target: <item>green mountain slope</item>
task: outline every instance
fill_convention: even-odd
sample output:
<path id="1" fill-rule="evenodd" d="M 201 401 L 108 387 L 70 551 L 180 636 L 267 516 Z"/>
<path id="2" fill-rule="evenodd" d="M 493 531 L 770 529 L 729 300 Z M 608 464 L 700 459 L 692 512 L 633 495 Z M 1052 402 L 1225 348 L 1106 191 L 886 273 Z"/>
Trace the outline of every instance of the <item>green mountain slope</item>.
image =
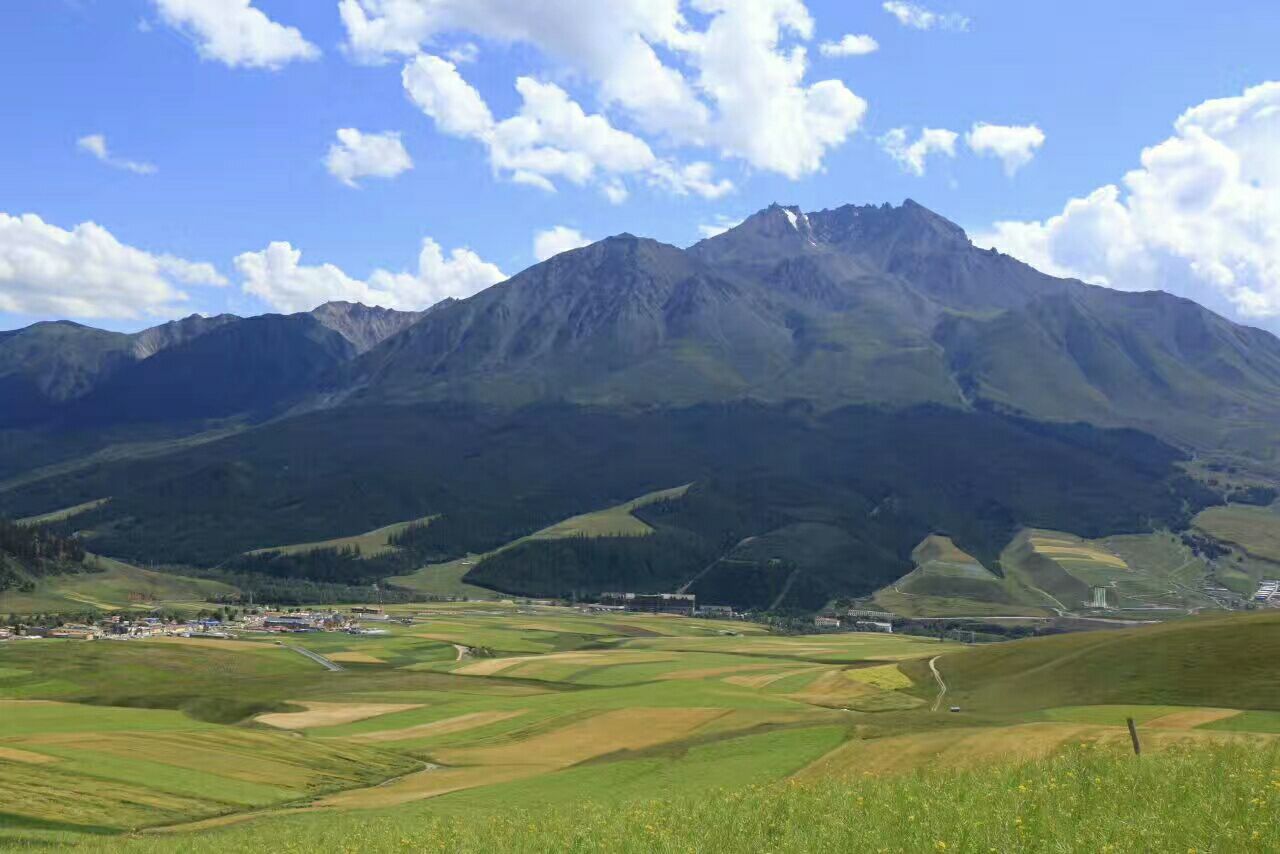
<path id="1" fill-rule="evenodd" d="M 1266 612 L 1243 616 L 1194 618 L 1123 631 L 1102 631 L 1027 640 L 1013 644 L 996 644 L 941 658 L 937 664 L 947 683 L 949 700 L 974 710 L 998 713 L 1065 706 L 1104 704 L 1177 705 L 1280 710 L 1280 681 L 1275 680 L 1275 662 L 1280 654 L 1280 612 Z"/>
<path id="2" fill-rule="evenodd" d="M 899 207 L 846 207 L 810 213 L 774 205 L 727 232 L 684 250 L 626 234 L 557 256 L 475 296 L 441 309 L 349 364 L 331 384 L 327 402 L 465 400 L 512 406 L 548 399 L 621 407 L 751 399 L 769 402 L 804 400 L 826 410 L 854 403 L 901 405 L 932 401 L 960 407 L 993 406 L 1043 419 L 1138 427 L 1184 445 L 1272 458 L 1280 426 L 1280 339 L 1232 323 L 1189 301 L 1161 293 L 1127 293 L 1049 277 L 1009 257 L 974 247 L 960 228 L 910 201 Z"/>

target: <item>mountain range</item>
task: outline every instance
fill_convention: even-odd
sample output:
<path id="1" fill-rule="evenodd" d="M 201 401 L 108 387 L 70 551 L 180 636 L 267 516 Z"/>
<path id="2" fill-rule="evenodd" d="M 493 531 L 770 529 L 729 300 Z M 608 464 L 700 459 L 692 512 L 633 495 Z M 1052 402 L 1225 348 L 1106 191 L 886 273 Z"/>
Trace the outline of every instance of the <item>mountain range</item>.
<path id="1" fill-rule="evenodd" d="M 0 511 L 33 513 L 112 495 L 113 500 L 82 519 L 105 544 L 148 559 L 175 559 L 161 526 L 183 524 L 211 547 L 181 549 L 183 561 L 215 563 L 233 552 L 437 513 L 473 530 L 498 517 L 493 538 L 655 488 L 698 481 L 672 519 L 715 505 L 734 521 L 685 523 L 684 532 L 699 536 L 698 560 L 730 535 L 757 536 L 803 523 L 840 531 L 834 553 L 809 559 L 819 583 L 808 600 L 862 584 L 857 562 L 890 566 L 914 545 L 849 520 L 849 506 L 896 507 L 910 535 L 941 525 L 975 532 L 967 546 L 989 556 L 998 537 L 1020 524 L 1086 525 L 1093 531 L 1178 522 L 1167 495 L 1213 500 L 1184 478 L 1187 459 L 1220 460 L 1265 479 L 1280 471 L 1280 340 L 1164 292 L 1125 292 L 1048 276 L 1000 252 L 977 248 L 957 225 L 909 200 L 900 206 L 848 206 L 813 213 L 773 204 L 726 232 L 685 249 L 625 234 L 562 253 L 476 295 L 411 313 L 337 302 L 294 315 L 190 317 L 127 336 L 66 322 L 39 323 L 0 337 Z M 1014 476 L 988 439 L 999 433 L 1021 452 L 1089 472 L 1111 459 L 1125 484 L 1075 486 L 1101 502 L 1137 502 L 1150 516 L 1083 508 L 1053 510 L 972 468 L 984 466 Z M 898 473 L 916 484 L 815 470 L 816 461 L 763 462 L 771 439 L 814 443 L 852 467 L 883 454 L 917 453 L 944 421 L 975 450 L 963 466 Z M 583 459 L 606 468 L 622 449 L 650 462 L 664 453 L 675 465 L 615 463 L 617 471 L 563 473 L 573 462 L 571 434 Z M 968 509 L 924 497 L 954 491 L 946 476 L 969 478 L 954 494 Z M 239 526 L 221 551 L 207 539 L 215 526 Z M 310 462 L 279 458 L 285 435 Z M 482 448 L 440 433 L 460 425 Z M 338 459 L 362 471 L 359 479 L 330 467 Z M 525 453 L 545 456 L 545 467 L 512 460 Z M 1038 477 L 1055 479 L 1038 461 L 1023 460 Z M 462 539 L 438 544 L 441 555 L 458 553 Z M 143 490 L 170 495 L 170 506 L 161 508 Z M 580 439 L 585 424 L 614 433 Z M 356 510 L 338 489 L 363 495 Z M 768 481 L 785 500 L 760 495 Z M 414 488 L 409 472 L 434 478 Z M 256 496 L 232 508 L 230 494 Z M 842 430 L 878 436 L 879 446 Z"/>

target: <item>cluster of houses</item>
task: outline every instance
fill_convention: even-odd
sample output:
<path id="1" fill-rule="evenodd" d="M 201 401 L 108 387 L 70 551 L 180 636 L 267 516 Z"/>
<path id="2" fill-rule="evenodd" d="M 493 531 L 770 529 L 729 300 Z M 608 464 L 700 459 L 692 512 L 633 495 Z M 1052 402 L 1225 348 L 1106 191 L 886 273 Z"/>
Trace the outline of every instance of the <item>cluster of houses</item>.
<path id="1" fill-rule="evenodd" d="M 604 592 L 600 595 L 598 603 L 601 609 L 622 610 L 638 612 L 679 614 L 692 617 L 696 611 L 696 596 L 692 594 L 670 593 Z"/>
<path id="2" fill-rule="evenodd" d="M 14 627 L 0 627 L 0 641 L 45 638 L 92 640 L 100 638 L 122 640 L 165 636 L 174 637 L 229 638 L 232 631 L 277 633 L 326 631 L 356 634 L 385 634 L 387 630 L 366 625 L 386 623 L 393 619 L 379 607 L 356 607 L 347 612 L 333 610 L 311 611 L 266 611 L 232 620 L 207 619 L 177 620 L 153 616 L 133 617 L 118 615 L 107 616 L 94 623 L 70 623 L 58 625 L 37 625 Z"/>
<path id="3" fill-rule="evenodd" d="M 893 633 L 893 623 L 888 619 L 860 619 L 850 616 L 843 619 L 835 616 L 821 615 L 814 617 L 814 627 L 823 631 L 837 631 L 843 629 L 847 631 L 889 633 Z"/>

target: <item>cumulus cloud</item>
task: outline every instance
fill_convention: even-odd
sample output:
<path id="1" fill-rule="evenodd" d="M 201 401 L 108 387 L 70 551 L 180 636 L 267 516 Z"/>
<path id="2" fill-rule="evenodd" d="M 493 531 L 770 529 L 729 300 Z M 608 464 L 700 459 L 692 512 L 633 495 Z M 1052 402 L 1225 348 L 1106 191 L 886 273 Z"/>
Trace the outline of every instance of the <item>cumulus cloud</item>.
<path id="1" fill-rule="evenodd" d="M 698 86 L 715 103 L 716 119 L 709 134 L 726 154 L 744 159 L 752 165 L 796 179 L 818 171 L 828 150 L 843 143 L 859 127 L 868 105 L 838 80 L 826 80 L 804 85 L 808 57 L 802 45 L 783 50 L 781 43 L 784 34 L 810 39 L 814 23 L 800 0 L 760 0 L 751 4 L 729 0 L 697 0 L 696 8 L 713 16 L 705 32 L 690 35 L 692 58 L 698 69 Z"/>
<path id="2" fill-rule="evenodd" d="M 927 160 L 930 156 L 939 155 L 954 157 L 956 142 L 959 136 L 956 132 L 946 129 L 924 128 L 914 142 L 910 142 L 906 128 L 896 128 L 883 135 L 880 139 L 881 146 L 905 171 L 917 176 L 922 176 L 926 173 Z"/>
<path id="3" fill-rule="evenodd" d="M 343 128 L 336 132 L 338 141 L 331 145 L 325 161 L 328 172 L 348 186 L 357 187 L 359 178 L 370 177 L 389 179 L 413 168 L 413 162 L 403 145 L 398 133 L 365 134 L 354 128 Z"/>
<path id="4" fill-rule="evenodd" d="M 469 248 L 454 248 L 447 258 L 438 242 L 428 237 L 423 240 L 416 273 L 376 270 L 365 280 L 355 279 L 333 264 L 302 265 L 300 251 L 287 242 L 272 242 L 263 251 L 243 253 L 235 258 L 235 265 L 243 280 L 242 289 L 281 312 L 307 311 L 324 302 L 342 300 L 403 310 L 420 310 L 449 297 L 464 298 L 508 277 L 495 265 L 485 261 Z"/>
<path id="5" fill-rule="evenodd" d="M 100 161 L 114 168 L 119 169 L 141 175 L 148 175 L 156 173 L 157 169 L 153 164 L 116 157 L 110 152 L 105 136 L 101 134 L 92 134 L 77 139 L 77 147 L 81 150 L 88 153 Z"/>
<path id="6" fill-rule="evenodd" d="M 558 225 L 548 229 L 535 232 L 533 243 L 534 256 L 539 262 L 544 261 L 561 253 L 590 244 L 592 241 L 577 230 L 563 225 Z"/>
<path id="7" fill-rule="evenodd" d="M 855 34 L 846 34 L 838 41 L 821 43 L 820 48 L 821 54 L 828 57 L 842 57 L 867 55 L 876 52 L 879 48 L 879 44 L 871 35 Z"/>
<path id="8" fill-rule="evenodd" d="M 299 30 L 273 21 L 248 0 L 154 0 L 158 13 L 167 25 L 189 36 L 195 43 L 201 57 L 220 62 L 230 67 L 243 67 L 277 69 L 293 61 L 314 60 L 320 56 L 319 49 L 305 39 Z"/>
<path id="9" fill-rule="evenodd" d="M 340 12 L 348 34 L 347 50 L 360 60 L 375 62 L 400 57 L 414 58 L 439 35 L 463 32 L 499 42 L 530 44 L 579 78 L 593 82 L 603 106 L 623 110 L 639 131 L 676 144 L 712 148 L 757 167 L 795 178 L 818 171 L 828 150 L 843 143 L 860 126 L 867 104 L 838 79 L 806 83 L 807 57 L 803 42 L 813 38 L 813 23 L 802 0 L 689 0 L 687 5 L 706 22 L 701 30 L 685 19 L 682 0 L 548 0 L 534 5 L 504 0 L 341 0 Z M 537 183 L 531 173 L 520 178 Z"/>
<path id="10" fill-rule="evenodd" d="M 461 77 L 454 63 L 426 53 L 407 64 L 402 73 L 402 83 L 411 100 L 446 133 L 484 143 L 493 169 L 515 181 L 553 192 L 559 179 L 579 185 L 596 183 L 607 198 L 616 202 L 626 198 L 625 177 L 634 176 L 682 195 L 695 194 L 714 199 L 731 191 L 734 185 L 727 180 L 715 180 L 709 163 L 682 165 L 657 157 L 644 139 L 616 128 L 604 115 L 590 115 L 559 86 L 526 77 L 517 78 L 516 88 L 523 102 L 517 114 L 498 122 L 479 93 Z"/>
<path id="11" fill-rule="evenodd" d="M 961 31 L 968 30 L 971 23 L 970 19 L 958 13 L 938 13 L 920 5 L 902 0 L 886 0 L 881 7 L 898 20 L 904 26 L 920 30 L 941 29 Z"/>
<path id="12" fill-rule="evenodd" d="M 602 0 L 586 3 L 575 0 L 544 0 L 538 4 L 514 3 L 509 0 L 340 0 L 339 11 L 347 31 L 349 52 L 360 61 L 377 62 L 396 56 L 412 57 L 438 34 L 464 31 L 502 43 L 532 44 L 553 58 L 580 71 L 599 83 L 601 97 L 606 104 L 621 104 L 651 127 L 669 131 L 694 132 L 706 122 L 706 110 L 680 72 L 662 63 L 653 45 L 674 47 L 683 40 L 685 23 L 677 0 Z"/>
<path id="13" fill-rule="evenodd" d="M 148 252 L 120 242 L 107 229 L 89 221 L 67 230 L 46 222 L 32 213 L 14 217 L 0 212 L 0 311 L 25 315 L 79 318 L 130 318 L 173 313 L 188 297 L 181 285 L 226 285 L 226 281 L 211 265 Z"/>
<path id="14" fill-rule="evenodd" d="M 1228 308 L 1242 318 L 1280 317 L 1280 150 L 1274 142 L 1280 134 L 1280 81 L 1251 87 L 1239 96 L 1210 100 L 1191 108 L 1175 121 L 1173 136 L 1142 151 L 1139 167 L 1126 174 L 1118 185 L 1103 186 L 1084 197 L 1070 200 L 1060 214 L 1038 222 L 997 222 L 989 232 L 975 236 L 975 242 L 995 247 L 1047 271 L 1126 289 L 1162 289 Z"/>
<path id="15" fill-rule="evenodd" d="M 1033 159 L 1037 150 L 1045 143 L 1046 136 L 1038 126 L 1004 126 L 980 122 L 975 124 L 966 135 L 966 142 L 970 149 L 981 156 L 994 156 L 1002 162 L 1006 175 L 1011 176 Z"/>

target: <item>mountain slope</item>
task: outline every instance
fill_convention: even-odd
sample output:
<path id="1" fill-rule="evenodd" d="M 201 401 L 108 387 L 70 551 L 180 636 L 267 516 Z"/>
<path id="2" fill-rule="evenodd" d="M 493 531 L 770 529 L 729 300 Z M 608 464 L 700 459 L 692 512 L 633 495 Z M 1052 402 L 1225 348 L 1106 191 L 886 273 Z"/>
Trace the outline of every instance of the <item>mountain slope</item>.
<path id="1" fill-rule="evenodd" d="M 37 323 L 22 329 L 0 333 L 0 426 L 19 426 L 36 423 L 44 419 L 62 403 L 85 393 L 100 379 L 132 360 L 130 339 L 127 335 L 95 329 L 67 321 Z"/>
<path id="2" fill-rule="evenodd" d="M 349 302 L 336 301 L 322 304 L 309 313 L 323 325 L 337 332 L 353 344 L 357 352 L 363 353 L 416 322 L 425 312 L 407 312 Z"/>
<path id="3" fill-rule="evenodd" d="M 1140 427 L 1183 445 L 1245 453 L 1274 462 L 1280 430 L 1280 341 L 1266 332 L 1239 326 L 1189 301 L 1158 292 L 1128 293 L 1050 277 L 1008 256 L 975 247 L 958 226 L 910 201 L 901 206 L 850 206 L 812 213 L 774 205 L 736 227 L 685 250 L 624 234 L 560 255 L 466 300 L 440 309 L 349 364 L 330 385 L 328 402 L 459 400 L 516 406 L 547 398 L 605 406 L 677 405 L 746 399 L 770 402 L 805 400 L 825 410 L 851 404 L 995 406 L 1035 418 Z"/>
<path id="4" fill-rule="evenodd" d="M 226 417 L 241 414 L 260 415 L 275 411 L 282 403 L 314 386 L 318 379 L 355 354 L 354 344 L 307 313 L 295 315 L 263 315 L 226 324 L 119 370 L 72 406 L 68 418 L 103 423 L 159 420 L 177 422 Z"/>

